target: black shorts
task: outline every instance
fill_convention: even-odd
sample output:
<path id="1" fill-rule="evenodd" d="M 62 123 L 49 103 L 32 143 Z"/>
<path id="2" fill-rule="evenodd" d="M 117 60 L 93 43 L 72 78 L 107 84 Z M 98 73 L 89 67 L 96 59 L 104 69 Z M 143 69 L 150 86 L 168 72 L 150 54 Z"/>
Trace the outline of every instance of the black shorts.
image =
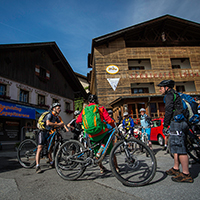
<path id="1" fill-rule="evenodd" d="M 38 145 L 42 145 L 47 144 L 47 139 L 49 135 L 48 131 L 44 131 L 46 130 L 42 131 L 39 131 L 38 136 L 38 142 L 37 140 Z"/>

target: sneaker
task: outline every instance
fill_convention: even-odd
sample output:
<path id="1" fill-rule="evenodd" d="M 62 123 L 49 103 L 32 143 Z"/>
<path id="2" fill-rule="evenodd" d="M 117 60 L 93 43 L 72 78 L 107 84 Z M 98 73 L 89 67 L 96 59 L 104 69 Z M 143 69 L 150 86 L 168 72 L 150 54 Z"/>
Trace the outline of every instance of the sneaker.
<path id="1" fill-rule="evenodd" d="M 171 178 L 173 181 L 178 182 L 184 182 L 193 183 L 194 182 L 193 179 L 190 174 L 186 175 L 182 173 L 178 173 L 180 174 L 176 176 Z"/>
<path id="2" fill-rule="evenodd" d="M 54 162 L 53 164 L 51 164 L 49 165 L 49 169 L 55 168 Z"/>
<path id="3" fill-rule="evenodd" d="M 40 166 L 36 167 L 36 172 L 37 174 L 42 172 Z"/>
<path id="4" fill-rule="evenodd" d="M 165 151 L 167 148 L 167 146 L 164 146 L 162 149 L 162 151 Z"/>
<path id="5" fill-rule="evenodd" d="M 180 174 L 180 171 L 179 170 L 175 170 L 172 168 L 164 172 L 167 173 L 165 174 L 172 176 L 176 176 Z"/>

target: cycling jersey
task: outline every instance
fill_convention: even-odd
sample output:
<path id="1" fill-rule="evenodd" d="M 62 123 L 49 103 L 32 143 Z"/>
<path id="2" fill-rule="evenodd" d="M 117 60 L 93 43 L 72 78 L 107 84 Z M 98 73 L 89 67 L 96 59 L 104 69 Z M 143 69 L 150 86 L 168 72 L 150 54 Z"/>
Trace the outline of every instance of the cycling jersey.
<path id="1" fill-rule="evenodd" d="M 125 118 L 122 123 L 123 124 L 123 128 L 127 128 L 125 129 L 130 130 L 128 129 L 133 130 L 134 124 L 134 122 L 132 118 L 130 116 L 129 118 Z"/>
<path id="2" fill-rule="evenodd" d="M 51 112 L 45 116 L 44 120 L 46 129 L 49 130 L 53 129 L 55 127 L 49 126 L 46 125 L 46 121 L 48 120 L 53 123 L 57 123 L 55 122 L 60 123 L 61 121 L 58 116 L 56 116 Z"/>

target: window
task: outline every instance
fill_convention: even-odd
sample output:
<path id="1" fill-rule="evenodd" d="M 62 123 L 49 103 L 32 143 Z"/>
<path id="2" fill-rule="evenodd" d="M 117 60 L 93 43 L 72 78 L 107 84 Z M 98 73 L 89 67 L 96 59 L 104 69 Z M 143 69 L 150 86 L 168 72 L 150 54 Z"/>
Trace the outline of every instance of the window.
<path id="1" fill-rule="evenodd" d="M 176 91 L 178 92 L 182 92 L 180 93 L 185 92 L 185 86 L 183 85 L 179 85 L 181 86 L 176 86 Z"/>
<path id="2" fill-rule="evenodd" d="M 38 105 L 45 105 L 45 96 L 41 95 L 38 95 Z"/>
<path id="3" fill-rule="evenodd" d="M 172 69 L 180 69 L 181 68 L 180 65 L 172 65 Z"/>
<path id="4" fill-rule="evenodd" d="M 52 104 L 55 103 L 59 103 L 59 100 L 54 98 L 53 97 Z"/>
<path id="5" fill-rule="evenodd" d="M 70 103 L 66 102 L 65 103 L 65 108 L 66 110 L 70 110 Z"/>
<path id="6" fill-rule="evenodd" d="M 131 70 L 150 70 L 151 68 L 151 64 L 150 59 L 128 59 L 128 69 Z"/>
<path id="7" fill-rule="evenodd" d="M 2 84 L 0 84 L 0 95 L 6 95 L 6 85 Z"/>
<path id="8" fill-rule="evenodd" d="M 29 92 L 24 90 L 20 89 L 20 97 L 19 101 L 28 103 L 29 101 Z"/>
<path id="9" fill-rule="evenodd" d="M 161 126 L 161 120 L 154 120 L 153 123 L 153 127 L 156 127 Z"/>
<path id="10" fill-rule="evenodd" d="M 35 73 L 39 78 L 41 80 L 46 82 L 46 81 L 50 79 L 50 72 L 44 68 L 38 65 L 36 65 L 35 68 Z"/>
<path id="11" fill-rule="evenodd" d="M 44 68 L 40 67 L 40 77 L 45 78 L 46 78 L 46 70 Z"/>
<path id="12" fill-rule="evenodd" d="M 144 70 L 145 69 L 144 66 L 129 66 L 129 70 Z"/>
<path id="13" fill-rule="evenodd" d="M 191 67 L 190 63 L 189 58 L 171 58 L 171 61 L 172 69 L 190 69 Z"/>
<path id="14" fill-rule="evenodd" d="M 149 93 L 149 88 L 131 88 L 131 93 L 134 94 L 145 93 Z"/>

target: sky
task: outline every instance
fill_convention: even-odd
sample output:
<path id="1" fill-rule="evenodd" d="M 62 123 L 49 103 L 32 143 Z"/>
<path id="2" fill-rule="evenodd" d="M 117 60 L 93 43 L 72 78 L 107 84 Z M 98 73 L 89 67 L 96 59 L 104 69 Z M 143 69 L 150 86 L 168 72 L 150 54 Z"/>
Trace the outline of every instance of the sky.
<path id="1" fill-rule="evenodd" d="M 56 43 L 74 71 L 86 76 L 90 70 L 87 66 L 87 59 L 88 53 L 91 53 L 92 39 L 119 30 L 162 16 L 167 14 L 171 15 L 195 22 L 200 23 L 200 0 L 33 0 L 0 0 L 0 44 L 13 44 L 26 43 L 49 42 L 56 42 Z"/>

